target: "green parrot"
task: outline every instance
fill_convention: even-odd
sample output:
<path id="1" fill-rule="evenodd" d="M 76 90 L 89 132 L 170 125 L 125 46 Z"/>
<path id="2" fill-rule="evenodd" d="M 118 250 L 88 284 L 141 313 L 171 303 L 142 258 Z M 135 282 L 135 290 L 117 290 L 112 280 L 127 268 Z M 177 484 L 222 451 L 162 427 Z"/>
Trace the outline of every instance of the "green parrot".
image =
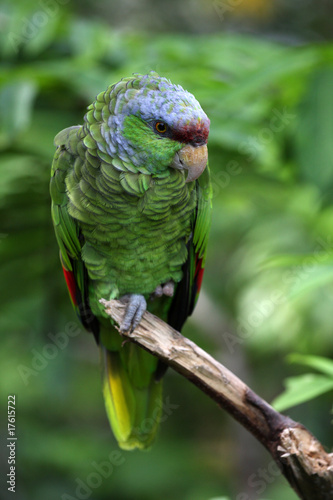
<path id="1" fill-rule="evenodd" d="M 50 189 L 52 204 L 52 217 L 63 270 L 73 305 L 84 327 L 93 334 L 100 348 L 103 377 L 103 392 L 108 419 L 120 447 L 124 449 L 144 449 L 151 446 L 157 431 L 162 407 L 162 378 L 165 367 L 158 359 L 130 342 L 125 343 L 101 304 L 100 299 L 121 299 L 127 303 L 120 331 L 124 332 L 137 327 L 146 308 L 179 331 L 195 306 L 202 280 L 211 215 L 211 189 L 209 177 L 207 146 L 210 121 L 193 95 L 154 72 L 144 75 L 135 74 L 110 86 L 89 106 L 82 125 L 70 127 L 58 133 L 55 139 L 56 150 L 52 166 Z"/>

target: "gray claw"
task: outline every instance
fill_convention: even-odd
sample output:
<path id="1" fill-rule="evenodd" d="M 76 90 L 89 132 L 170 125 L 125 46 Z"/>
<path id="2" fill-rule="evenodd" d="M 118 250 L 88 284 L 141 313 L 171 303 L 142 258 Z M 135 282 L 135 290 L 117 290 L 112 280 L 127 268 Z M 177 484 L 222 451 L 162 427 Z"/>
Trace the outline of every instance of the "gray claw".
<path id="1" fill-rule="evenodd" d="M 147 308 L 147 304 L 145 299 L 143 295 L 134 294 L 130 294 L 123 297 L 123 298 L 127 299 L 127 304 L 125 313 L 124 317 L 120 326 L 120 332 L 123 333 L 129 331 L 131 332 L 137 327 L 141 320 L 143 315 Z"/>
<path id="2" fill-rule="evenodd" d="M 169 297 L 173 297 L 175 285 L 173 281 L 172 280 L 168 282 L 167 282 L 163 285 L 158 285 L 155 290 L 151 296 L 151 299 L 154 300 L 155 298 L 159 298 L 163 296 L 164 295 Z"/>
<path id="3" fill-rule="evenodd" d="M 174 292 L 174 286 L 175 286 L 173 281 L 168 281 L 163 287 L 163 295 L 165 295 L 171 297 L 173 296 Z"/>
<path id="4" fill-rule="evenodd" d="M 158 285 L 155 290 L 153 294 L 153 296 L 157 298 L 162 296 L 163 294 L 163 289 L 161 285 Z"/>

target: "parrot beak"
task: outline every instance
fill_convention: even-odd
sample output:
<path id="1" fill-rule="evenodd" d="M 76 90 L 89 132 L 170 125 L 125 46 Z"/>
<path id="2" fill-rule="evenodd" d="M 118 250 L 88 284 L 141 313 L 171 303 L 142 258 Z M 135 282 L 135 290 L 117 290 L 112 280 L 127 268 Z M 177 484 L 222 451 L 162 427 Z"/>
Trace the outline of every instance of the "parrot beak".
<path id="1" fill-rule="evenodd" d="M 208 158 L 208 152 L 207 145 L 203 145 L 195 147 L 188 144 L 175 154 L 171 167 L 175 168 L 179 170 L 188 170 L 188 174 L 186 179 L 186 183 L 196 180 L 200 176 L 204 170 L 207 164 Z"/>

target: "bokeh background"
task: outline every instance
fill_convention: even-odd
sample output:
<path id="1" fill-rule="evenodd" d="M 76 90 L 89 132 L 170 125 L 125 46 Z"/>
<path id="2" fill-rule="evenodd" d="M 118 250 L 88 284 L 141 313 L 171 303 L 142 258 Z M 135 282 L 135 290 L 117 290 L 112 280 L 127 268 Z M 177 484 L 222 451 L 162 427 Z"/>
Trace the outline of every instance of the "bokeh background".
<path id="1" fill-rule="evenodd" d="M 119 452 L 106 420 L 101 392 L 97 350 L 91 336 L 83 332 L 72 311 L 58 260 L 58 252 L 50 218 L 48 185 L 55 133 L 68 126 L 81 123 L 87 105 L 108 85 L 135 72 L 144 73 L 152 69 L 195 94 L 212 121 L 209 146 L 214 192 L 214 213 L 203 291 L 196 311 L 182 332 L 225 364 L 269 402 L 277 398 L 277 406 L 309 428 L 328 449 L 332 448 L 333 326 L 333 84 L 332 3 L 327 0 L 219 0 L 152 1 L 4 0 L 0 7 L 0 223 L 1 434 L 1 495 L 10 498 L 5 481 L 8 467 L 6 405 L 8 393 L 17 395 L 17 500 L 74 499 L 153 500 L 171 498 L 175 500 L 293 500 L 297 498 L 259 443 L 189 382 L 169 370 L 165 378 L 165 414 L 155 447 L 149 452 Z"/>

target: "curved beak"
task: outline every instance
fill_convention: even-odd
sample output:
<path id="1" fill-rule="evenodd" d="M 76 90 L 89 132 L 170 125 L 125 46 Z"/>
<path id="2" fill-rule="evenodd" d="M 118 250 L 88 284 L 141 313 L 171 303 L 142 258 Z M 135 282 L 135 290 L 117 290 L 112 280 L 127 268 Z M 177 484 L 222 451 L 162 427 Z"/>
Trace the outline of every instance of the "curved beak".
<path id="1" fill-rule="evenodd" d="M 175 168 L 179 170 L 188 170 L 187 178 L 185 183 L 193 181 L 201 175 L 205 168 L 207 164 L 208 156 L 208 152 L 207 145 L 203 145 L 195 147 L 188 144 L 175 154 L 171 167 Z"/>

